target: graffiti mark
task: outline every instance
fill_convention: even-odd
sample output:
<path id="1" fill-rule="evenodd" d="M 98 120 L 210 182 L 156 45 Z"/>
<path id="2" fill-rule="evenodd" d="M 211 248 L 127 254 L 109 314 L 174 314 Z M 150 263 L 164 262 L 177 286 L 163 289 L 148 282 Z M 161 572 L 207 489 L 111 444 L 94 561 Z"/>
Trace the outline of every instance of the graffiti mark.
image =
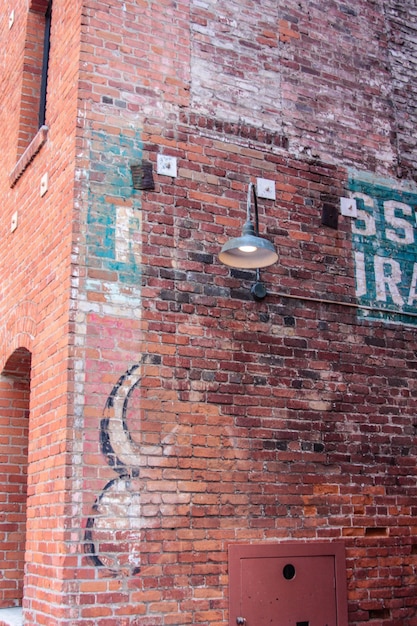
<path id="1" fill-rule="evenodd" d="M 104 416 L 100 423 L 100 442 L 101 450 L 109 465 L 119 475 L 106 484 L 92 507 L 92 514 L 87 520 L 85 534 L 84 551 L 96 567 L 106 567 L 110 575 L 134 575 L 140 571 L 140 556 L 137 552 L 140 541 L 141 521 L 139 487 L 139 446 L 132 440 L 127 423 L 127 410 L 130 397 L 140 381 L 140 367 L 137 363 L 124 373 L 113 388 L 105 404 Z"/>
<path id="2" fill-rule="evenodd" d="M 105 404 L 104 417 L 101 421 L 100 430 L 100 440 L 102 452 L 110 466 L 119 474 L 138 475 L 139 457 L 139 447 L 133 441 L 130 435 L 126 419 L 128 403 L 130 397 L 140 381 L 139 371 L 140 365 L 136 364 L 121 376 L 111 392 Z"/>

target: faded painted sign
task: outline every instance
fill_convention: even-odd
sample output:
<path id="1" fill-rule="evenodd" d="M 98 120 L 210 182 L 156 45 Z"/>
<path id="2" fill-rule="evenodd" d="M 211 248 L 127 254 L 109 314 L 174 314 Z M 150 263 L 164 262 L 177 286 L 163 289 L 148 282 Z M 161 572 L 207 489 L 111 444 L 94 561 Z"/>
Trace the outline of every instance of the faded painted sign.
<path id="1" fill-rule="evenodd" d="M 417 325 L 417 229 L 416 225 L 417 191 L 400 189 L 386 181 L 365 180 L 352 177 L 349 182 L 350 196 L 356 200 L 357 208 L 357 218 L 352 220 L 352 240 L 354 255 L 356 283 L 356 294 L 360 309 L 361 315 L 379 319 L 384 319 Z"/>
<path id="2" fill-rule="evenodd" d="M 141 261 L 140 204 L 140 195 L 133 190 L 130 166 L 132 162 L 140 162 L 142 155 L 142 146 L 139 132 L 117 136 L 102 132 L 95 132 L 91 141 L 89 195 L 88 230 L 87 237 L 89 263 L 117 273 L 116 287 L 119 283 L 137 285 Z M 87 284 L 87 289 L 96 290 L 97 284 Z"/>

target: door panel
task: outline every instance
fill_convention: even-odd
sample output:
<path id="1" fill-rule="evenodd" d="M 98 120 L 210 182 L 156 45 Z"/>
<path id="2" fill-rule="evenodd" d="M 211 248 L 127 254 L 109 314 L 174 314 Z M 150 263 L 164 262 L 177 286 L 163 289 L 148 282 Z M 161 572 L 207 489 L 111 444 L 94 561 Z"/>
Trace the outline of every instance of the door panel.
<path id="1" fill-rule="evenodd" d="M 246 626 L 295 626 L 304 622 L 309 626 L 333 626 L 337 623 L 335 587 L 334 557 L 330 556 L 317 557 L 273 558 L 241 559 L 241 614 L 246 620 Z"/>
<path id="2" fill-rule="evenodd" d="M 241 624 L 247 626 L 347 626 L 346 580 L 344 558 L 344 545 L 337 543 L 303 543 L 299 544 L 268 544 L 244 546 L 234 545 L 229 546 L 230 599 L 230 626 Z"/>

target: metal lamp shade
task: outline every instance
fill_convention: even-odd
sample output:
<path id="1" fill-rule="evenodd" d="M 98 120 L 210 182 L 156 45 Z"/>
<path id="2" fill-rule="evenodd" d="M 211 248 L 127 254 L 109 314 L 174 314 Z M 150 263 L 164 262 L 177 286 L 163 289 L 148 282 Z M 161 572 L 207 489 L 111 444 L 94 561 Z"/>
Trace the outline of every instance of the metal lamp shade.
<path id="1" fill-rule="evenodd" d="M 244 226 L 242 236 L 227 241 L 223 246 L 218 259 L 224 264 L 233 268 L 246 269 L 257 269 L 269 266 L 275 263 L 278 259 L 278 255 L 272 243 L 266 239 L 257 236 L 252 223 L 249 220 Z"/>

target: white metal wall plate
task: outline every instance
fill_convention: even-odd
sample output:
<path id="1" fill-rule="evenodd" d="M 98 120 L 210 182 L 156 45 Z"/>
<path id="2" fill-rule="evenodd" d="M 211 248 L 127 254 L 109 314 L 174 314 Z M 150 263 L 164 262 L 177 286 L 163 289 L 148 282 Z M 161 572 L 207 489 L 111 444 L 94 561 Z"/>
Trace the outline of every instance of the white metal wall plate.
<path id="1" fill-rule="evenodd" d="M 357 218 L 357 206 L 355 198 L 350 198 L 342 197 L 340 200 L 340 210 L 342 215 L 353 218 Z"/>
<path id="2" fill-rule="evenodd" d="M 42 176 L 40 184 L 40 196 L 41 196 L 45 195 L 48 189 L 48 173 L 46 173 Z"/>
<path id="3" fill-rule="evenodd" d="M 177 159 L 176 157 L 158 154 L 157 157 L 157 174 L 173 177 L 177 177 Z"/>
<path id="4" fill-rule="evenodd" d="M 9 15 L 9 29 L 11 29 L 14 23 L 14 10 L 12 10 Z"/>
<path id="5" fill-rule="evenodd" d="M 18 213 L 19 212 L 15 211 L 12 216 L 11 221 L 11 230 L 12 234 L 17 228 L 18 224 Z"/>
<path id="6" fill-rule="evenodd" d="M 256 186 L 257 196 L 260 198 L 276 200 L 275 181 L 262 178 L 257 178 L 256 182 Z"/>

